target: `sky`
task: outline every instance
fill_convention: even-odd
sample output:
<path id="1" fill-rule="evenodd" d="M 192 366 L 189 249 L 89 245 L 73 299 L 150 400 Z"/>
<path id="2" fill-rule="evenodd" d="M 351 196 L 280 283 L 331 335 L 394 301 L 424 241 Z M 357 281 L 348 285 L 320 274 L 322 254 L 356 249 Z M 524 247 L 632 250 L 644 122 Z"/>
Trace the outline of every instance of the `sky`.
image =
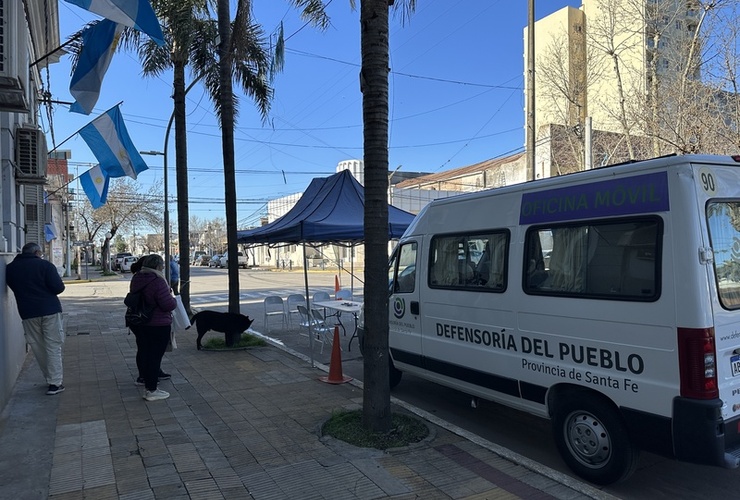
<path id="1" fill-rule="evenodd" d="M 417 0 L 417 9 L 404 24 L 398 15 L 390 17 L 389 170 L 437 173 L 522 151 L 524 146 L 523 41 L 528 2 L 505 0 Z M 358 79 L 361 64 L 359 10 L 352 11 L 349 0 L 332 0 L 326 8 L 332 24 L 324 33 L 304 23 L 286 0 L 258 0 L 254 2 L 254 16 L 268 34 L 275 33 L 282 21 L 286 39 L 285 69 L 273 81 L 275 93 L 268 121 L 263 122 L 251 99 L 241 94 L 235 136 L 238 229 L 259 225 L 259 217 L 266 215 L 268 200 L 303 191 L 313 178 L 332 175 L 340 161 L 362 158 L 362 99 Z M 135 54 L 119 51 L 113 58 L 94 111 L 88 116 L 69 112 L 69 105 L 57 104 L 50 119 L 42 112 L 42 125 L 47 134 L 48 147 L 71 150 L 70 173 L 79 176 L 97 162 L 77 131 L 91 120 L 118 103 L 133 142 L 139 151 L 163 151 L 166 126 L 172 112 L 172 72 L 145 78 Z M 212 105 L 203 86 L 197 83 L 187 95 L 189 214 L 205 220 L 224 218 L 224 181 L 220 131 Z M 41 75 L 50 85 L 53 100 L 70 101 L 71 57 L 65 56 Z M 59 2 L 61 42 L 97 16 L 64 1 Z M 163 183 L 163 156 L 143 156 L 150 169 L 138 175 L 142 190 Z M 168 145 L 168 176 L 171 221 L 177 218 L 175 173 L 173 126 Z M 537 1 L 535 16 L 538 20 L 568 5 L 579 7 L 580 0 Z M 186 85 L 192 81 L 192 74 L 187 74 Z"/>

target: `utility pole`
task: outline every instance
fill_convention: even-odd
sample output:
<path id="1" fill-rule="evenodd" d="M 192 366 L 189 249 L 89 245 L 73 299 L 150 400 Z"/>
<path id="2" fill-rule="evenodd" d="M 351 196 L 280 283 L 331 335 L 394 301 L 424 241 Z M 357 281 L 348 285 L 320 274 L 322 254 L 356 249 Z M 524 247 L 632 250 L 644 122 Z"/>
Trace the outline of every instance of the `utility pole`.
<path id="1" fill-rule="evenodd" d="M 535 19 L 535 0 L 528 0 L 528 19 L 527 42 L 527 100 L 526 105 L 527 109 L 526 140 L 527 174 L 529 180 L 536 180 L 535 168 L 536 164 L 535 151 L 536 138 L 535 123 Z"/>

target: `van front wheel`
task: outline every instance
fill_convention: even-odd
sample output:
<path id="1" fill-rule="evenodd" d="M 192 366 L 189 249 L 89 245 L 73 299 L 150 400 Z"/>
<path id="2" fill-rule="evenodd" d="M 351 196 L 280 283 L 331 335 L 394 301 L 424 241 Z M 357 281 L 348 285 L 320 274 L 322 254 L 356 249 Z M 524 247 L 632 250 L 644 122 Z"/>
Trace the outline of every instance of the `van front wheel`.
<path id="1" fill-rule="evenodd" d="M 626 427 L 619 415 L 618 411 L 613 405 L 599 397 L 595 398 L 583 394 L 568 396 L 558 404 L 553 414 L 553 425 L 554 437 L 559 451 L 567 465 L 577 474 L 587 480 L 596 484 L 605 485 L 624 480 L 633 473 L 637 465 L 639 452 L 631 441 Z"/>

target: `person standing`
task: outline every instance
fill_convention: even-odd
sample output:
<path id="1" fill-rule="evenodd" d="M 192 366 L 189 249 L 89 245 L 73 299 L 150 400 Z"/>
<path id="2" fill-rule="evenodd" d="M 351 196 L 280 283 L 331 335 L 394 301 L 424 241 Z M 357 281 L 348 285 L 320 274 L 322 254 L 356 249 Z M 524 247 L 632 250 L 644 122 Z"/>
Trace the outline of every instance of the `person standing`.
<path id="1" fill-rule="evenodd" d="M 153 401 L 169 398 L 169 393 L 158 388 L 158 381 L 161 370 L 161 361 L 170 341 L 172 318 L 172 312 L 176 306 L 176 302 L 171 292 L 163 273 L 164 267 L 164 261 L 160 255 L 153 254 L 142 257 L 137 263 L 141 261 L 141 268 L 133 275 L 130 285 L 130 292 L 142 291 L 146 303 L 155 306 L 150 321 L 146 324 L 131 328 L 136 338 L 137 348 L 137 362 L 145 387 L 144 400 Z"/>
<path id="2" fill-rule="evenodd" d="M 179 282 L 180 278 L 179 273 L 179 265 L 175 260 L 174 256 L 170 256 L 170 264 L 169 262 L 170 270 L 170 286 L 175 296 L 179 294 Z"/>
<path id="3" fill-rule="evenodd" d="M 29 242 L 23 246 L 22 251 L 6 268 L 6 283 L 15 295 L 18 311 L 22 321 L 26 341 L 30 346 L 48 385 L 46 394 L 54 395 L 64 391 L 63 378 L 62 348 L 65 340 L 62 317 L 62 307 L 58 295 L 64 291 L 65 286 L 55 266 L 50 262 L 44 260 L 41 248 L 37 243 Z"/>

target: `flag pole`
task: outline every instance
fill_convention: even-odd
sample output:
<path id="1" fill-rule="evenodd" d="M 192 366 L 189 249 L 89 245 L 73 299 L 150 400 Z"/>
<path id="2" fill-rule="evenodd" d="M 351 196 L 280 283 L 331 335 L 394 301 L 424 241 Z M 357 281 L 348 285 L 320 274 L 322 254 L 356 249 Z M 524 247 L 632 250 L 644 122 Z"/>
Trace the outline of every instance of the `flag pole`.
<path id="1" fill-rule="evenodd" d="M 75 132 L 69 136 L 60 143 L 57 145 L 47 153 L 49 155 L 60 147 L 65 143 L 71 139 L 81 131 L 85 126 L 89 125 L 89 123 L 82 127 L 81 127 Z M 118 106 L 120 106 L 123 102 L 122 100 L 115 105 L 108 109 L 104 112 L 99 115 L 100 116 L 101 116 L 111 110 Z"/>
<path id="2" fill-rule="evenodd" d="M 33 67 L 42 61 L 48 58 L 57 52 L 73 42 L 80 38 L 84 30 L 70 38 L 69 40 L 49 52 L 30 64 L 29 69 Z"/>

